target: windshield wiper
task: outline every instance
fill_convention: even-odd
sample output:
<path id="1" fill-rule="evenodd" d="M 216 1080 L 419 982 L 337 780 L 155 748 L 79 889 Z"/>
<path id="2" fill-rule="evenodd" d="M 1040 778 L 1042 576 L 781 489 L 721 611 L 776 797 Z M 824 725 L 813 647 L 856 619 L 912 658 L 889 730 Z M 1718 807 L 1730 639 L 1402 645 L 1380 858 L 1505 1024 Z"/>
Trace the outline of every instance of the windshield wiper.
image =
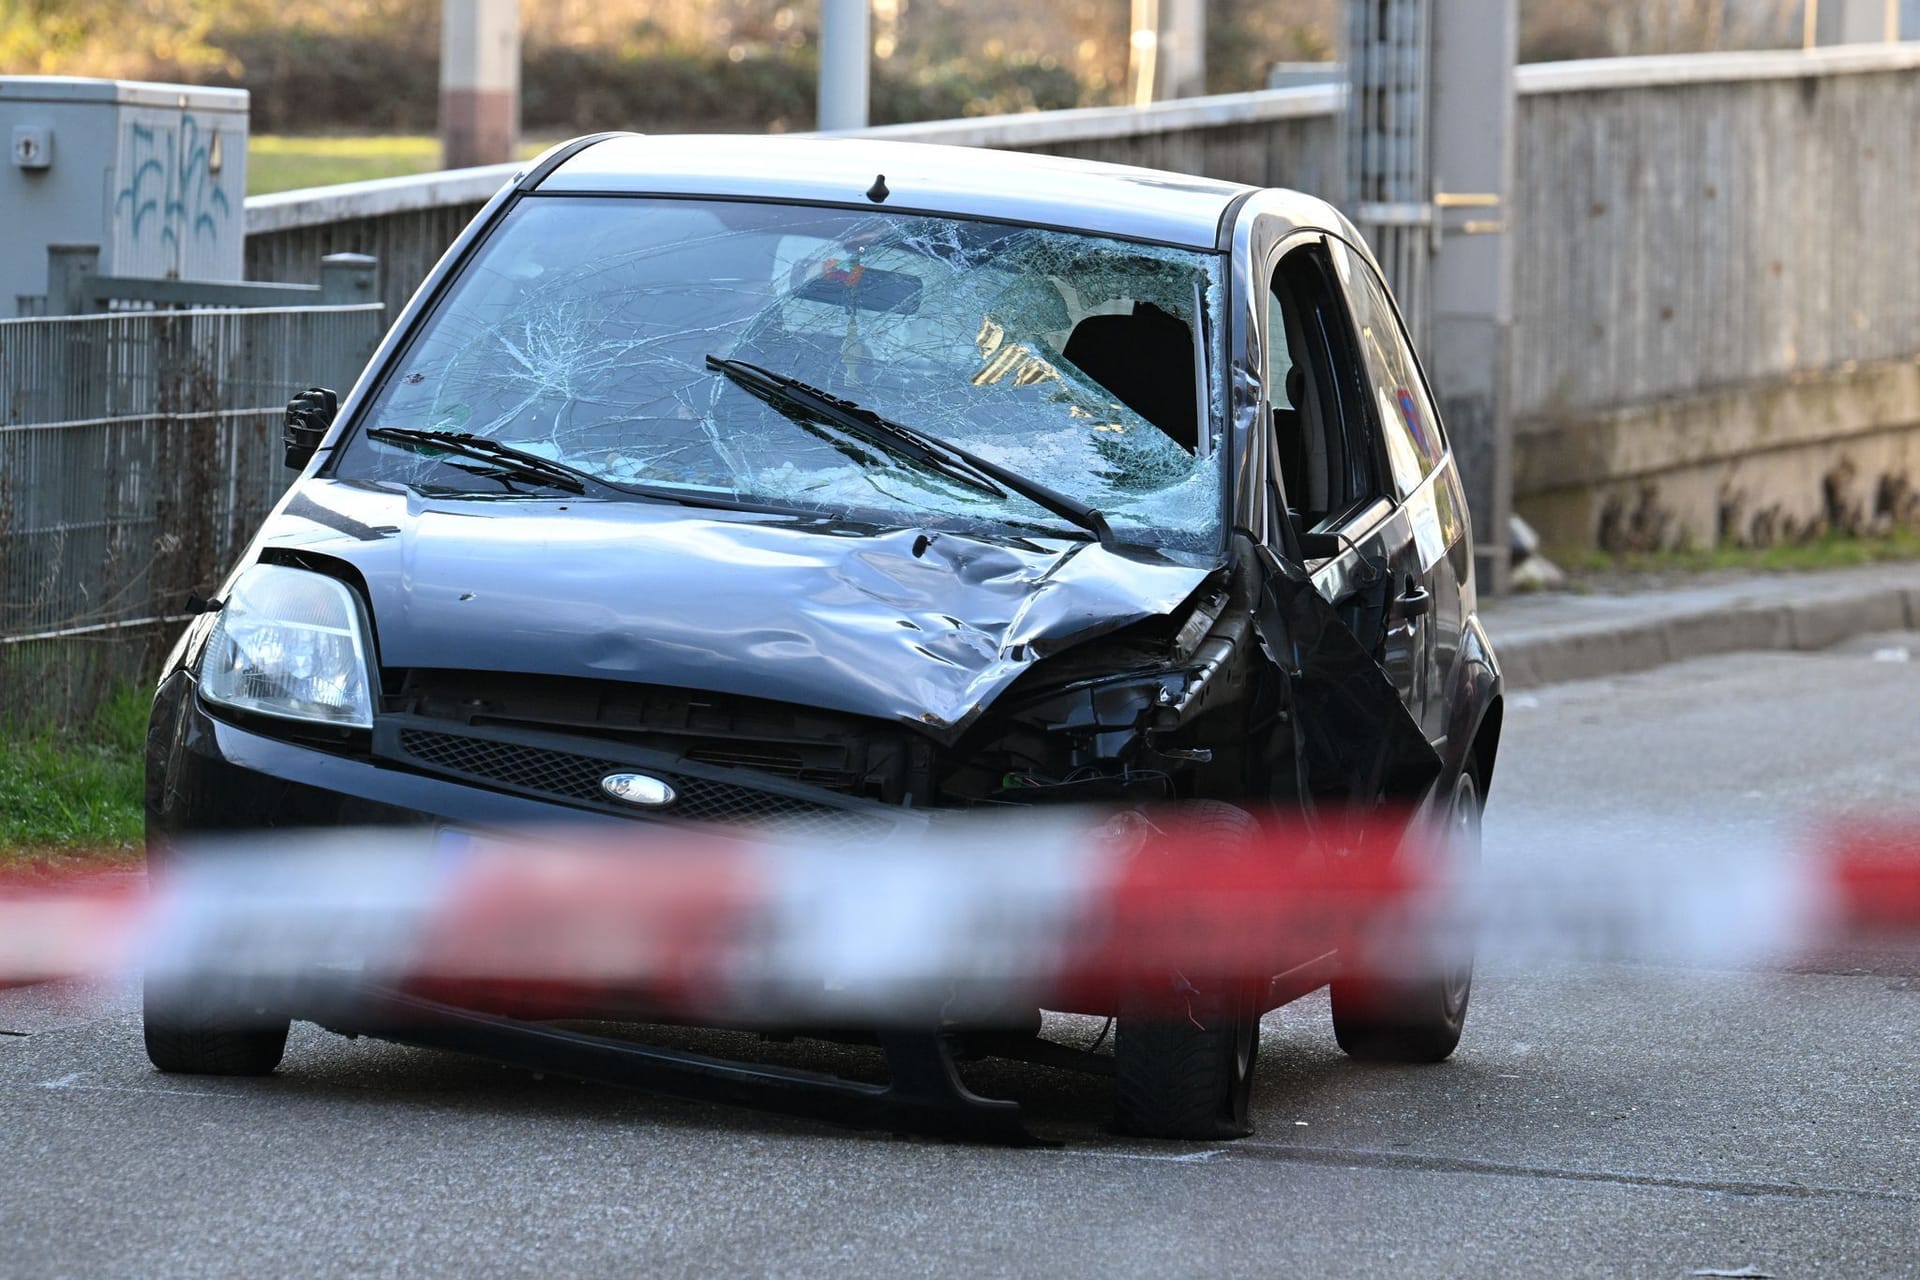
<path id="1" fill-rule="evenodd" d="M 1114 550 L 1115 538 L 1103 514 L 1090 505 L 921 430 L 897 422 L 799 380 L 747 362 L 710 355 L 706 357 L 707 366 L 723 374 L 746 390 L 775 405 L 792 407 L 876 445 L 896 451 L 932 469 L 1002 498 L 998 484 L 1094 535 L 1105 549 Z"/>
<path id="2" fill-rule="evenodd" d="M 808 384 L 743 361 L 724 359 L 709 355 L 707 365 L 729 376 L 746 390 L 783 411 L 795 408 L 810 418 L 824 421 L 855 437 L 890 450 L 940 474 L 1001 499 L 1008 495 L 977 468 L 962 465 L 956 458 L 936 450 L 910 432 Z"/>
<path id="3" fill-rule="evenodd" d="M 428 429 L 382 427 L 366 431 L 368 438 L 422 451 L 440 450 L 490 462 L 508 477 L 534 481 L 575 493 L 583 493 L 588 484 L 623 494 L 695 508 L 788 515 L 796 513 L 787 507 L 738 501 L 655 486 L 613 481 L 576 467 L 470 433 Z"/>
<path id="4" fill-rule="evenodd" d="M 561 463 L 472 433 L 429 429 L 382 427 L 366 431 L 367 438 L 420 451 L 443 451 L 490 462 L 509 477 L 536 482 L 577 494 L 584 494 L 587 482 L 598 478 Z"/>

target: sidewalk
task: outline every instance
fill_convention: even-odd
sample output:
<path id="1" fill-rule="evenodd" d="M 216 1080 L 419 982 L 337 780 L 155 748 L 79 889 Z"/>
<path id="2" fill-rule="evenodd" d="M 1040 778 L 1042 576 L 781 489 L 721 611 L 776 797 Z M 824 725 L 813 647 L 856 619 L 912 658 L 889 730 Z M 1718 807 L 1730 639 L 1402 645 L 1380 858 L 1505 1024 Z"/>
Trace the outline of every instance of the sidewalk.
<path id="1" fill-rule="evenodd" d="M 1863 634 L 1920 629 L 1920 563 L 1889 563 L 1852 568 L 1802 572 L 1707 575 L 1683 585 L 1586 594 L 1553 592 L 1481 600 L 1481 612 L 1510 690 L 1565 681 L 1625 674 L 1691 658 L 1745 650 L 1821 650 Z"/>

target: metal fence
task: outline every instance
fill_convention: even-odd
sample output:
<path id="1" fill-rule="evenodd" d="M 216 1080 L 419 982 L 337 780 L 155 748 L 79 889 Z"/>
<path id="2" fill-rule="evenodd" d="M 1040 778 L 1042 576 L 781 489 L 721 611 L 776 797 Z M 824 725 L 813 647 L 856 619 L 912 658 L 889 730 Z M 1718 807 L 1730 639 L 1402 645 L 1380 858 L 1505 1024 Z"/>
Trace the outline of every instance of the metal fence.
<path id="1" fill-rule="evenodd" d="M 0 321 L 0 723 L 64 723 L 86 715 L 113 682 L 141 677 L 181 621 L 189 596 L 212 590 L 287 483 L 280 456 L 278 424 L 287 397 L 312 383 L 350 385 L 382 333 L 385 310 L 378 304 L 306 308 L 152 311 Z"/>
<path id="2" fill-rule="evenodd" d="M 1432 28 L 1431 0 L 1378 0 L 1348 6 L 1348 67 L 1350 82 L 1347 158 L 1350 205 L 1355 221 L 1374 249 L 1419 344 L 1424 345 L 1428 307 L 1428 279 L 1432 237 L 1427 134 Z"/>

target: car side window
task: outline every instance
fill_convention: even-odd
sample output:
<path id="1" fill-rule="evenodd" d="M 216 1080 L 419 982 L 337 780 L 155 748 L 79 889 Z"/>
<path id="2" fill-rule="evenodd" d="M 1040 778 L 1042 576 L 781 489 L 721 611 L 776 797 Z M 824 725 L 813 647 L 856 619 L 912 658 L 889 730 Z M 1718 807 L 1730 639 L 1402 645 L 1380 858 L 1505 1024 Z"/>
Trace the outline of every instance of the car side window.
<path id="1" fill-rule="evenodd" d="M 1370 264 L 1349 246 L 1340 243 L 1336 250 L 1341 276 L 1354 305 L 1356 328 L 1382 426 L 1383 441 L 1397 491 L 1403 497 L 1409 494 L 1440 464 L 1447 447 L 1412 347 L 1390 295 Z"/>
<path id="2" fill-rule="evenodd" d="M 1277 293 L 1270 291 L 1268 298 L 1268 321 L 1271 340 L 1266 344 L 1267 385 L 1269 401 L 1274 410 L 1298 410 L 1301 388 L 1291 380 L 1294 370 L 1300 367 L 1294 363 L 1290 346 L 1285 336 L 1285 328 Z"/>
<path id="3" fill-rule="evenodd" d="M 1288 251 L 1275 268 L 1267 298 L 1267 399 L 1272 418 L 1273 466 L 1282 479 L 1287 507 L 1298 529 L 1311 530 L 1332 526 L 1353 509 L 1385 494 L 1375 451 L 1371 384 L 1353 340 L 1354 326 L 1324 240 Z"/>

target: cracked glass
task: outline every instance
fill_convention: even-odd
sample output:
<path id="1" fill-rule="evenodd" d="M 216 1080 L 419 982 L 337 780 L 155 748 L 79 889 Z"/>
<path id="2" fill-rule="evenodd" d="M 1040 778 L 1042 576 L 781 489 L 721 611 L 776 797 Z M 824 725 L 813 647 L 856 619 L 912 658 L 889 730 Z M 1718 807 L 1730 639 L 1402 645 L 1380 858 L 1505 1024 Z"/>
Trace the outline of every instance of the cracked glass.
<path id="1" fill-rule="evenodd" d="M 550 495 L 533 478 L 487 460 L 367 439 L 367 428 L 466 432 L 575 468 L 606 484 L 593 497 L 685 495 L 706 504 L 777 508 L 877 524 L 1088 537 L 1057 514 L 1009 491 L 1000 493 L 744 388 L 708 365 L 709 356 L 749 362 L 976 454 L 1100 510 L 1122 541 L 1198 555 L 1215 552 L 1223 537 L 1222 263 L 1218 255 L 1026 226 L 885 212 L 743 202 L 609 197 L 537 197 L 523 200 L 487 239 L 386 377 L 333 471 L 342 477 L 399 483 L 430 493 Z"/>

